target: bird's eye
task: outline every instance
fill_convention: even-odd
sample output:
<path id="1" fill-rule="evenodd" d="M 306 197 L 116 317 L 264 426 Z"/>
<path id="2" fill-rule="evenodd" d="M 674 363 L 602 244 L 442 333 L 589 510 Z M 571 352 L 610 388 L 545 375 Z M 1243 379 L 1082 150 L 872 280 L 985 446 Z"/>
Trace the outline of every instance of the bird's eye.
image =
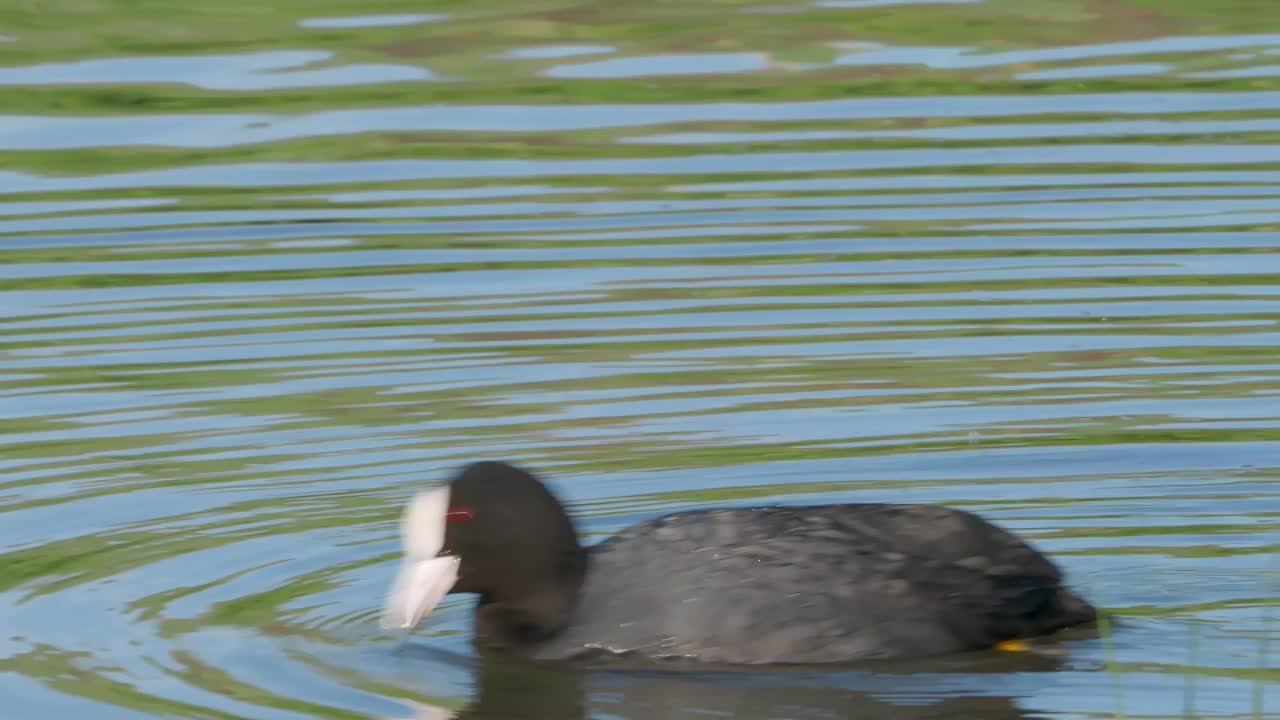
<path id="1" fill-rule="evenodd" d="M 469 507 L 460 507 L 448 510 L 445 515 L 446 522 L 462 522 L 471 520 L 475 516 Z"/>

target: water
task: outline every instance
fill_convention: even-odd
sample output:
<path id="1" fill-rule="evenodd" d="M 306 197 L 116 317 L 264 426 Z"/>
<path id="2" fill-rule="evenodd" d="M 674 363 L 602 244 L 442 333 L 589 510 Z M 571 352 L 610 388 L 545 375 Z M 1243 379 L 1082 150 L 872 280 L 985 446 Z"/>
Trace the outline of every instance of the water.
<path id="1" fill-rule="evenodd" d="M 952 2 L 449 3 L 238 1 L 204 4 L 12 2 L 0 10 L 0 544 L 1 548 L 0 718 L 438 718 L 764 718 L 1277 718 L 1280 491 L 1280 26 L 1269 1 Z M 831 669 L 545 668 L 474 656 L 465 599 L 453 599 L 408 641 L 377 628 L 378 607 L 396 563 L 395 515 L 409 492 L 476 458 L 511 458 L 546 474 L 594 538 L 663 511 L 721 504 L 904 500 L 965 506 L 1027 535 L 1061 562 L 1076 587 L 1119 615 L 1111 633 L 1072 632 L 1029 653 L 988 653 L 916 663 Z"/>

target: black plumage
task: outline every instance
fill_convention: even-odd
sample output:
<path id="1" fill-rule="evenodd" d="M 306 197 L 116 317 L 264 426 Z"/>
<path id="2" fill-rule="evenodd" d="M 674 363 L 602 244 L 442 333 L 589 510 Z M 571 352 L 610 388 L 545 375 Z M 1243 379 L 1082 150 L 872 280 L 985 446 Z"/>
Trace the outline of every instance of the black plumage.
<path id="1" fill-rule="evenodd" d="M 451 483 L 451 507 L 467 507 L 469 520 L 447 525 L 443 552 L 461 558 L 460 577 L 452 592 L 477 592 L 476 643 L 535 658 L 568 659 L 601 652 L 724 663 L 817 663 L 927 656 L 992 646 L 1001 641 L 1042 635 L 1094 619 L 1094 608 L 1064 587 L 1061 573 L 1052 562 L 1021 539 L 969 512 L 931 505 L 847 504 L 694 510 L 674 513 L 639 523 L 588 549 L 580 546 L 570 518 L 553 494 L 531 474 L 505 463 L 488 462 L 469 465 Z"/>

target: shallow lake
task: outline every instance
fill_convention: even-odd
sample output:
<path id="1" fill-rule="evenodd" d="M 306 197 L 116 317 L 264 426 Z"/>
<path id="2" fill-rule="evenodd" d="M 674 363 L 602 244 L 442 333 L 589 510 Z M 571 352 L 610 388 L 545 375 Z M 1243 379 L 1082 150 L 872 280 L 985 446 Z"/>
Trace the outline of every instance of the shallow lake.
<path id="1" fill-rule="evenodd" d="M 188 4 L 121 0 L 13 0 L 0 11 L 0 718 L 225 719 L 404 718 L 916 718 L 1280 718 L 1280 62 L 1280 17 L 1273 0 L 709 0 L 702 2 L 239 0 Z M 469 599 L 455 595 L 410 638 L 379 629 L 380 604 L 397 563 L 396 517 L 405 498 L 470 460 L 508 458 L 540 471 L 568 501 L 591 539 L 665 511 L 707 506 L 852 501 L 938 502 L 973 510 L 1030 538 L 1063 566 L 1075 587 L 1117 615 L 1108 632 L 1073 631 L 1024 653 L 986 652 L 925 662 L 836 668 L 552 668 L 477 657 L 469 644 Z"/>

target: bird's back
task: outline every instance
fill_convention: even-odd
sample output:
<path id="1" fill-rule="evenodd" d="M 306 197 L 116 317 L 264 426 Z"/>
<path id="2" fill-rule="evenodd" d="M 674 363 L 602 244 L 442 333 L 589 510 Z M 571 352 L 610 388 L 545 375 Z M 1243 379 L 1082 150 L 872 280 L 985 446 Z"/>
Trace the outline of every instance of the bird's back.
<path id="1" fill-rule="evenodd" d="M 1005 639 L 1038 635 L 1092 619 L 1093 609 L 1061 587 L 1061 575 L 1053 563 L 1017 537 L 969 513 L 934 505 L 841 505 L 701 510 L 676 513 L 637 524 L 592 548 L 585 586 L 577 609 L 564 631 L 535 650 L 539 657 L 568 657 L 599 651 L 733 663 L 817 663 L 873 658 L 924 656 L 988 646 Z"/>

